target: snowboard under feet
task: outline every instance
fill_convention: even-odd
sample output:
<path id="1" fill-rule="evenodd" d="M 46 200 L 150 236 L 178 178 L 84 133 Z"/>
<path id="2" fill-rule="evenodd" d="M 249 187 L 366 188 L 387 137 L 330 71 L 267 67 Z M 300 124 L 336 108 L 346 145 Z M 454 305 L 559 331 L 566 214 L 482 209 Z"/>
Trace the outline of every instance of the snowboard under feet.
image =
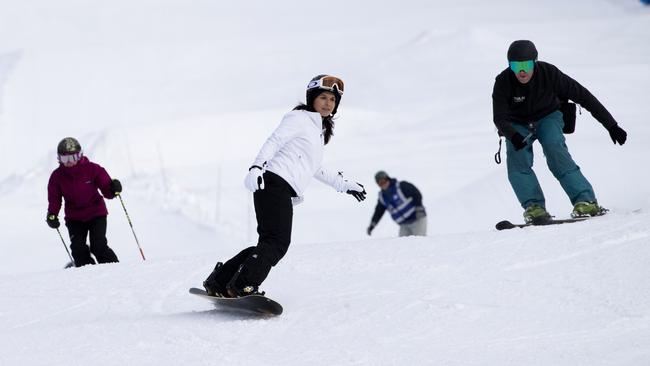
<path id="1" fill-rule="evenodd" d="M 251 295 L 235 298 L 231 298 L 212 296 L 208 295 L 205 290 L 197 288 L 190 288 L 189 293 L 206 299 L 212 302 L 219 308 L 232 310 L 243 311 L 263 315 L 269 315 L 276 316 L 282 314 L 283 310 L 282 306 L 274 300 L 262 295 Z"/>
<path id="2" fill-rule="evenodd" d="M 522 224 L 514 224 L 509 221 L 505 220 L 498 223 L 495 226 L 497 230 L 504 230 L 516 228 L 522 228 L 532 226 L 542 226 L 563 224 L 580 222 L 589 219 L 589 217 L 576 217 L 578 218 L 562 219 L 550 219 L 541 221 Z"/>

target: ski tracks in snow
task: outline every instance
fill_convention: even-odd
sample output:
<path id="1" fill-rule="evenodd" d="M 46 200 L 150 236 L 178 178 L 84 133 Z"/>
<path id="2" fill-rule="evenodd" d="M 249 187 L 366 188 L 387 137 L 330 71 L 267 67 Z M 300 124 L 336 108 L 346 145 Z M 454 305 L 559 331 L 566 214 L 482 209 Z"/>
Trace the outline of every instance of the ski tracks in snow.
<path id="1" fill-rule="evenodd" d="M 589 226 L 589 230 L 580 230 L 580 236 L 570 236 L 571 228 L 563 227 L 559 226 L 550 230 L 558 229 L 557 241 L 547 243 L 552 246 L 560 244 L 567 248 L 561 254 L 535 260 L 525 261 L 520 261 L 504 268 L 505 271 L 515 271 L 528 269 L 555 264 L 562 262 L 574 260 L 589 256 L 608 255 L 608 251 L 615 250 L 624 245 L 644 245 L 650 237 L 650 228 L 640 228 L 636 219 L 634 222 L 627 222 L 628 216 L 623 217 L 609 217 L 610 221 L 617 221 L 618 226 L 618 230 L 612 230 L 608 225 L 606 230 L 600 230 L 602 222 L 597 221 L 606 219 L 606 217 L 592 219 L 583 223 L 577 223 L 584 225 Z M 548 228 L 542 228 L 539 230 L 548 230 Z"/>

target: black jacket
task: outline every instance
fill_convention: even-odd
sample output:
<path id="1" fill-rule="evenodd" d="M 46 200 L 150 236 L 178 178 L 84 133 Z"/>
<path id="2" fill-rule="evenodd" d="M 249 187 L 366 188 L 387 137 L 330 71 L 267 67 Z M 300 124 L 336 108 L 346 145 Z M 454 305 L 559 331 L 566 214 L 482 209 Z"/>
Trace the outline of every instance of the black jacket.
<path id="1" fill-rule="evenodd" d="M 521 84 L 517 79 L 514 73 L 508 68 L 501 72 L 496 78 L 492 95 L 493 103 L 493 120 L 500 133 L 510 139 L 516 132 L 511 123 L 525 124 L 537 121 L 560 108 L 560 100 L 571 100 L 579 104 L 591 113 L 607 130 L 617 124 L 613 117 L 599 101 L 585 88 L 570 77 L 564 74 L 554 65 L 538 60 L 535 65 L 533 76 L 527 84 Z"/>

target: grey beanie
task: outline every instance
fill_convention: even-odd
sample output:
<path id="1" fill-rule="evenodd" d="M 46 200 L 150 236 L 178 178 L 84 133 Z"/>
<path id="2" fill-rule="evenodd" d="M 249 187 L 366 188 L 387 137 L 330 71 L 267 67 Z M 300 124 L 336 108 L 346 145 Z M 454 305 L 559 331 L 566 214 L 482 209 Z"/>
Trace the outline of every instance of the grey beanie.
<path id="1" fill-rule="evenodd" d="M 375 181 L 378 182 L 383 179 L 390 179 L 389 175 L 386 172 L 382 170 L 380 171 L 378 171 L 375 175 Z"/>

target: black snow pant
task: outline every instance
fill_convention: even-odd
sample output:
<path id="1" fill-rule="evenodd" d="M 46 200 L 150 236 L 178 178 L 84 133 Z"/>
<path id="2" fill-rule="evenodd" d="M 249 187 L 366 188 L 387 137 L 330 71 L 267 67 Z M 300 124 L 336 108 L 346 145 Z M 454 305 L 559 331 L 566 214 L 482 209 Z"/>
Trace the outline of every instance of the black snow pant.
<path id="1" fill-rule="evenodd" d="M 66 226 L 67 226 L 71 242 L 70 246 L 76 267 L 80 267 L 89 264 L 95 264 L 95 260 L 91 257 L 91 252 L 100 263 L 118 262 L 118 258 L 111 248 L 108 246 L 106 236 L 107 224 L 107 220 L 106 216 L 99 216 L 88 221 L 66 220 Z M 86 244 L 86 237 L 89 237 L 90 247 Z"/>
<path id="2" fill-rule="evenodd" d="M 217 281 L 224 285 L 228 283 L 242 265 L 242 269 L 234 284 L 239 289 L 249 285 L 258 286 L 266 279 L 272 267 L 276 265 L 287 252 L 291 239 L 293 208 L 291 197 L 297 196 L 295 191 L 283 178 L 267 170 L 264 174 L 265 189 L 254 192 L 254 201 L 257 223 L 257 231 L 259 236 L 257 245 L 246 248 L 225 263 Z"/>

